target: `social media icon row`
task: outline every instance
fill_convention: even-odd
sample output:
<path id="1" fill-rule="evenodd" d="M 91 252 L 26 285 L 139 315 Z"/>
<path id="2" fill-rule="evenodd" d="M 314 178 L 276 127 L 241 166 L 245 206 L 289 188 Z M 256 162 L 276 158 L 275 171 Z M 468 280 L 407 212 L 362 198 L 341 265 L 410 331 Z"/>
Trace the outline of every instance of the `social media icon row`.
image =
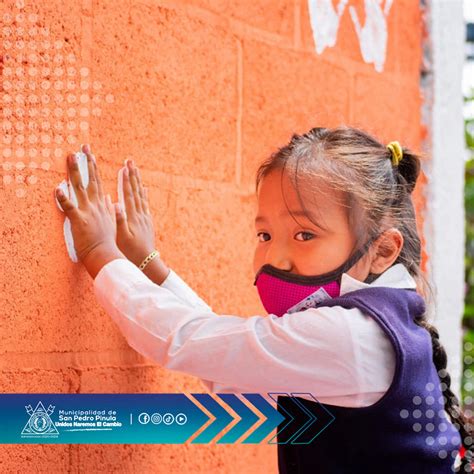
<path id="1" fill-rule="evenodd" d="M 138 417 L 139 422 L 144 425 L 150 422 L 157 425 L 163 422 L 166 425 L 170 425 L 174 422 L 179 425 L 184 425 L 187 421 L 187 416 L 183 413 L 179 413 L 174 416 L 173 414 L 169 413 L 162 414 L 158 413 L 154 413 L 150 416 L 147 412 L 142 412 Z"/>

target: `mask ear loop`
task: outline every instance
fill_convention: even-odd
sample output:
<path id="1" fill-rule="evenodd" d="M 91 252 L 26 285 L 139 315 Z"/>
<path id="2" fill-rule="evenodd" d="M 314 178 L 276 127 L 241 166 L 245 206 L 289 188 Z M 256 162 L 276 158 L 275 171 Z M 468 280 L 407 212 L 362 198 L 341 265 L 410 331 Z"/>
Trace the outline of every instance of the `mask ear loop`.
<path id="1" fill-rule="evenodd" d="M 375 280 L 382 274 L 379 273 L 369 273 L 369 274 L 365 280 L 362 282 L 369 284 L 370 284 Z"/>
<path id="2" fill-rule="evenodd" d="M 374 233 L 363 246 L 363 247 L 356 251 L 340 269 L 339 271 L 340 273 L 338 280 L 339 285 L 341 284 L 342 274 L 346 272 L 356 264 L 366 253 L 370 247 L 372 243 L 380 237 L 384 232 L 384 231 L 378 233 Z M 372 274 L 371 272 L 364 282 L 365 283 L 369 280 L 371 280 L 367 283 L 373 282 L 372 281 L 380 275 L 378 274 Z"/>

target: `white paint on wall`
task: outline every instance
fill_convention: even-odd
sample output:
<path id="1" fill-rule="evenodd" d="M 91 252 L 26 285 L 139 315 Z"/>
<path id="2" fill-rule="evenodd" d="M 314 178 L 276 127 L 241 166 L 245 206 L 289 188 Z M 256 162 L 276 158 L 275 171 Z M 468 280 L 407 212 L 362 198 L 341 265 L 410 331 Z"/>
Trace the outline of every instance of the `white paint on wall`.
<path id="1" fill-rule="evenodd" d="M 117 192 L 118 196 L 118 201 L 122 211 L 125 219 L 127 218 L 125 202 L 124 203 L 123 182 L 123 172 L 126 166 L 126 163 L 125 166 L 121 168 L 118 172 Z"/>
<path id="2" fill-rule="evenodd" d="M 341 17 L 343 13 L 348 0 L 340 0 L 336 10 L 333 5 L 332 0 L 309 0 L 308 5 L 310 16 L 310 21 L 317 53 L 321 54 L 326 47 L 331 47 L 335 46 Z"/>
<path id="3" fill-rule="evenodd" d="M 388 36 L 387 25 L 387 18 L 394 0 L 386 0 L 382 9 L 382 0 L 365 0 L 365 22 L 362 26 L 354 6 L 349 7 L 350 14 L 355 27 L 361 53 L 365 63 L 374 64 L 376 72 L 382 72 L 385 62 Z M 310 16 L 310 21 L 317 54 L 321 54 L 326 47 L 333 47 L 336 43 L 341 18 L 348 0 L 341 0 L 335 10 L 331 0 L 308 0 L 308 5 Z"/>
<path id="4" fill-rule="evenodd" d="M 66 246 L 69 256 L 74 263 L 78 262 L 77 255 L 74 246 L 74 242 L 71 227 L 71 223 L 69 218 L 65 217 L 63 228 L 64 237 Z M 85 188 L 87 188 L 89 181 L 87 157 L 83 152 L 77 152 L 76 154 L 78 161 L 79 169 L 82 182 Z M 58 185 L 64 193 L 72 202 L 77 208 L 78 204 L 77 197 L 71 182 L 68 178 L 68 180 L 64 180 Z M 62 210 L 60 205 L 55 196 L 57 207 L 62 211 Z"/>
<path id="5" fill-rule="evenodd" d="M 386 0 L 384 7 L 382 11 L 382 0 L 365 0 L 365 22 L 362 27 L 354 7 L 350 5 L 349 9 L 356 31 L 362 56 L 366 63 L 373 63 L 377 72 L 382 72 L 386 57 L 386 52 L 388 35 L 387 28 L 387 19 L 393 0 Z"/>

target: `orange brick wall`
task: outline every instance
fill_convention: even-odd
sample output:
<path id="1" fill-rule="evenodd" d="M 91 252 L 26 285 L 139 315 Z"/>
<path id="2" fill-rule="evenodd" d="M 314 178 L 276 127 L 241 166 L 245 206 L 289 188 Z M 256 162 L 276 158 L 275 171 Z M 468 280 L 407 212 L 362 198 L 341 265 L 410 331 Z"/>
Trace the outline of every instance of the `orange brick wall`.
<path id="1" fill-rule="evenodd" d="M 158 247 L 166 263 L 175 270 L 219 313 L 250 315 L 263 312 L 253 284 L 252 257 L 255 240 L 252 222 L 255 209 L 254 181 L 257 164 L 296 133 L 317 126 L 335 126 L 341 123 L 363 127 L 386 141 L 395 140 L 418 151 L 426 132 L 421 122 L 422 99 L 419 84 L 423 31 L 419 1 L 395 0 L 388 16 L 388 40 L 384 71 L 378 72 L 363 59 L 353 23 L 347 7 L 342 17 L 336 45 L 316 54 L 307 2 L 299 0 L 184 1 L 76 0 L 4 1 L 0 6 L 3 44 L 1 54 L 3 128 L 1 146 L 0 214 L 1 246 L 0 392 L 204 392 L 198 379 L 162 369 L 132 350 L 107 314 L 96 303 L 87 271 L 68 259 L 63 238 L 63 216 L 53 202 L 53 189 L 65 176 L 65 155 L 88 142 L 95 151 L 107 189 L 116 201 L 116 173 L 126 157 L 132 157 L 141 168 L 143 180 L 149 186 Z M 32 472 L 35 466 L 46 472 L 277 472 L 276 447 L 263 444 L 242 446 L 104 445 L 0 445 L 0 472 Z M 421 223 L 423 209 L 423 178 L 415 196 Z M 360 19 L 364 22 L 364 1 L 352 0 Z M 51 67 L 49 89 L 44 82 L 41 67 Z M 14 46 L 33 29 L 30 39 L 19 49 Z M 23 64 L 24 76 L 16 73 Z"/>

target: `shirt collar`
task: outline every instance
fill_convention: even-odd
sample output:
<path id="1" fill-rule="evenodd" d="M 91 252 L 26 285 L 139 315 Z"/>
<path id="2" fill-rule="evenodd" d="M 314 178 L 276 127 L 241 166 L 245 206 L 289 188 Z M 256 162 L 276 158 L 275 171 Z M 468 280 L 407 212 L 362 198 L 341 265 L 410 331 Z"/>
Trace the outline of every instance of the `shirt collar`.
<path id="1" fill-rule="evenodd" d="M 356 290 L 372 286 L 380 286 L 396 288 L 412 289 L 416 289 L 417 285 L 415 280 L 408 271 L 404 264 L 399 263 L 390 267 L 385 271 L 371 283 L 365 283 L 354 278 L 344 272 L 341 278 L 341 282 L 340 295 Z"/>

